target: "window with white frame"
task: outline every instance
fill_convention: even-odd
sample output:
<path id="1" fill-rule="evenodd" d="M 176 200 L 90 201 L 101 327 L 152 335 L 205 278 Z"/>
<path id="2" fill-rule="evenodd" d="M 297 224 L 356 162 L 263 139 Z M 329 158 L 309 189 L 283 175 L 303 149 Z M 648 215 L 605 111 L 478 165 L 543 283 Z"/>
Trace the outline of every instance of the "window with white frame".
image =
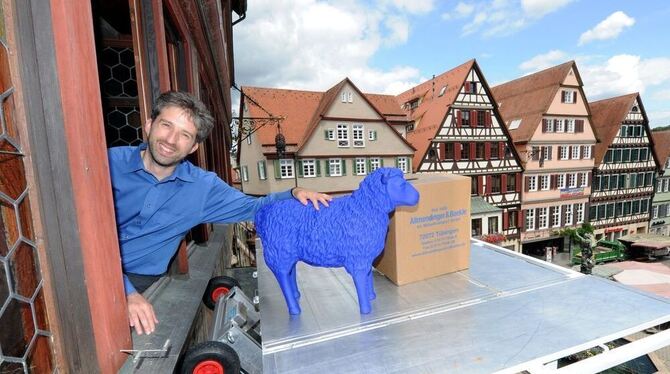
<path id="1" fill-rule="evenodd" d="M 303 172 L 303 176 L 307 178 L 312 177 L 316 177 L 316 160 L 312 159 L 308 160 L 303 160 L 302 163 Z"/>
<path id="2" fill-rule="evenodd" d="M 356 158 L 355 161 L 355 171 L 356 175 L 365 175 L 366 173 L 366 159 L 364 158 Z"/>
<path id="3" fill-rule="evenodd" d="M 557 187 L 560 189 L 564 189 L 566 186 L 566 175 L 564 174 L 558 174 L 557 177 Z"/>
<path id="4" fill-rule="evenodd" d="M 528 190 L 531 191 L 537 191 L 537 176 L 529 176 L 528 179 Z"/>
<path id="5" fill-rule="evenodd" d="M 549 119 L 547 119 L 547 128 L 546 132 L 554 132 L 554 126 L 555 120 Z"/>
<path id="6" fill-rule="evenodd" d="M 533 231 L 535 228 L 535 209 L 530 209 L 526 210 L 525 224 L 527 232 L 528 231 Z"/>
<path id="7" fill-rule="evenodd" d="M 579 159 L 580 157 L 580 146 L 573 146 L 571 147 L 572 151 L 572 159 Z"/>
<path id="8" fill-rule="evenodd" d="M 292 159 L 281 159 L 279 160 L 280 170 L 280 177 L 283 179 L 289 178 L 293 178 L 294 176 L 294 163 Z"/>
<path id="9" fill-rule="evenodd" d="M 359 124 L 354 124 L 352 127 L 352 132 L 353 146 L 356 147 L 364 147 L 365 145 L 364 132 L 364 126 Z"/>
<path id="10" fill-rule="evenodd" d="M 553 208 L 552 221 L 552 227 L 559 227 L 560 225 L 560 215 L 561 211 L 560 206 L 557 206 Z"/>
<path id="11" fill-rule="evenodd" d="M 248 182 L 249 180 L 248 167 L 246 166 L 242 166 L 242 178 L 244 182 Z"/>
<path id="12" fill-rule="evenodd" d="M 659 180 L 657 180 L 656 192 L 659 193 L 663 192 L 663 180 L 661 179 Z"/>
<path id="13" fill-rule="evenodd" d="M 555 122 L 555 132 L 560 133 L 564 132 L 565 130 L 565 124 L 563 119 L 556 119 Z"/>
<path id="14" fill-rule="evenodd" d="M 562 93 L 562 102 L 572 104 L 576 103 L 576 91 L 570 90 L 563 90 Z"/>
<path id="15" fill-rule="evenodd" d="M 659 215 L 659 206 L 657 205 L 652 207 L 652 217 L 653 219 L 657 219 Z"/>
<path id="16" fill-rule="evenodd" d="M 349 91 L 347 93 L 347 102 L 349 103 L 353 103 L 353 92 Z"/>
<path id="17" fill-rule="evenodd" d="M 565 119 L 565 124 L 566 132 L 569 133 L 574 133 L 575 131 L 575 120 L 573 119 Z"/>
<path id="18" fill-rule="evenodd" d="M 548 175 L 544 175 L 540 176 L 540 186 L 541 190 L 549 190 L 550 186 L 550 176 Z"/>
<path id="19" fill-rule="evenodd" d="M 381 159 L 377 157 L 373 157 L 369 159 L 370 165 L 370 172 L 372 172 L 381 167 Z"/>
<path id="20" fill-rule="evenodd" d="M 577 174 L 575 173 L 569 173 L 568 176 L 568 185 L 570 188 L 574 188 L 577 187 Z"/>
<path id="21" fill-rule="evenodd" d="M 585 203 L 581 203 L 577 204 L 577 223 L 583 223 L 584 221 L 584 215 L 585 207 Z"/>
<path id="22" fill-rule="evenodd" d="M 589 145 L 584 145 L 583 148 L 583 159 L 590 159 L 591 157 L 591 146 Z"/>
<path id="23" fill-rule="evenodd" d="M 342 91 L 341 94 L 341 101 L 342 103 L 346 103 L 347 101 L 347 93 L 346 91 Z"/>
<path id="24" fill-rule="evenodd" d="M 569 159 L 569 153 L 568 155 L 569 149 L 569 147 L 567 146 L 561 146 L 560 149 L 560 158 L 561 160 L 565 160 Z"/>
<path id="25" fill-rule="evenodd" d="M 665 178 L 664 181 L 664 187 L 663 192 L 669 192 L 670 188 L 670 178 Z"/>
<path id="26" fill-rule="evenodd" d="M 566 204 L 568 205 L 563 205 L 562 208 L 565 214 L 565 220 L 564 225 L 572 225 L 573 223 L 573 208 L 572 204 Z"/>
<path id="27" fill-rule="evenodd" d="M 368 140 L 373 141 L 377 140 L 377 132 L 374 130 L 369 130 L 368 133 Z"/>
<path id="28" fill-rule="evenodd" d="M 342 176 L 342 159 L 336 158 L 338 159 L 329 159 L 329 164 L 328 162 L 329 170 L 329 175 L 332 176 Z"/>
<path id="29" fill-rule="evenodd" d="M 257 164 L 259 179 L 261 180 L 265 180 L 267 179 L 266 166 L 265 161 L 258 161 Z"/>
<path id="30" fill-rule="evenodd" d="M 397 160 L 397 167 L 404 173 L 408 173 L 409 171 L 409 166 L 408 157 L 403 157 L 398 157 Z"/>
<path id="31" fill-rule="evenodd" d="M 337 127 L 337 135 L 338 147 L 349 147 L 349 133 L 348 126 L 344 124 L 338 124 Z"/>
<path id="32" fill-rule="evenodd" d="M 551 154 L 552 152 L 552 147 L 548 146 L 542 146 L 542 157 L 544 161 L 550 160 L 552 156 Z"/>
<path id="33" fill-rule="evenodd" d="M 538 208 L 539 222 L 539 229 L 544 229 L 548 228 L 548 208 L 546 207 L 541 207 L 543 208 Z"/>
<path id="34" fill-rule="evenodd" d="M 334 129 L 326 129 L 325 132 L 325 139 L 331 141 L 332 141 L 336 140 L 335 131 Z"/>
<path id="35" fill-rule="evenodd" d="M 587 187 L 588 183 L 588 172 L 582 172 L 581 175 L 581 186 L 579 187 Z"/>

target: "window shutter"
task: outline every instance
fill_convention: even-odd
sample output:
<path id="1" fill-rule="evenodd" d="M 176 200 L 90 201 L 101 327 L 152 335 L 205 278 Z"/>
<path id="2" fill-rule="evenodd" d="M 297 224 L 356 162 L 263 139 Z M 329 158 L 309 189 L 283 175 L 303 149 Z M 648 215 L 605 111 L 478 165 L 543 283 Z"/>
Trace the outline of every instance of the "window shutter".
<path id="1" fill-rule="evenodd" d="M 576 183 L 577 187 L 580 187 L 582 182 L 582 173 L 577 173 L 577 175 L 576 179 L 577 179 Z"/>
<path id="2" fill-rule="evenodd" d="M 298 177 L 302 177 L 304 176 L 303 165 L 303 160 L 298 160 L 297 164 L 298 170 Z"/>
<path id="3" fill-rule="evenodd" d="M 366 169 L 368 173 L 368 175 L 371 171 L 371 160 L 368 158 L 366 161 Z"/>
<path id="4" fill-rule="evenodd" d="M 532 149 L 532 160 L 536 161 L 539 160 L 539 147 L 535 146 L 533 146 Z"/>
<path id="5" fill-rule="evenodd" d="M 550 177 L 550 189 L 555 190 L 557 186 L 557 176 L 556 174 L 552 174 Z"/>
<path id="6" fill-rule="evenodd" d="M 341 159 L 340 164 L 341 162 L 342 176 L 343 176 L 347 175 L 346 168 L 346 159 Z"/>
<path id="7" fill-rule="evenodd" d="M 505 143 L 503 142 L 499 142 L 499 159 L 505 159 L 506 154 L 505 153 Z"/>
<path id="8" fill-rule="evenodd" d="M 258 178 L 261 179 L 261 167 L 262 167 L 261 165 L 262 161 L 258 161 L 260 162 L 257 162 L 257 170 Z"/>
<path id="9" fill-rule="evenodd" d="M 356 163 L 356 158 L 353 158 L 351 163 L 352 167 L 352 175 L 356 175 L 357 174 Z"/>
<path id="10" fill-rule="evenodd" d="M 466 81 L 464 85 L 465 93 L 470 93 L 471 91 L 471 85 L 469 81 Z"/>
<path id="11" fill-rule="evenodd" d="M 549 206 L 549 212 L 547 219 L 548 227 L 550 227 L 550 229 L 553 225 L 553 215 L 555 207 L 551 206 L 550 208 Z"/>
<path id="12" fill-rule="evenodd" d="M 477 120 L 478 114 L 476 110 L 471 110 L 470 113 L 470 127 L 477 127 Z"/>
<path id="13" fill-rule="evenodd" d="M 548 128 L 548 124 L 549 120 L 547 119 L 543 119 L 542 122 L 543 120 L 542 132 L 545 133 L 547 132 Z"/>
<path id="14" fill-rule="evenodd" d="M 479 175 L 481 176 L 477 176 L 477 183 L 478 195 L 482 196 L 484 193 L 484 188 L 483 184 L 484 180 L 484 176 Z"/>
<path id="15" fill-rule="evenodd" d="M 470 142 L 472 143 L 469 143 L 470 148 L 469 157 L 472 160 L 476 159 L 476 143 L 474 142 Z"/>
<path id="16" fill-rule="evenodd" d="M 525 179 L 524 187 L 524 191 L 527 192 L 529 191 L 529 183 L 530 177 L 526 176 Z"/>
<path id="17" fill-rule="evenodd" d="M 408 169 L 411 174 L 413 171 L 413 160 L 411 156 L 409 157 L 408 158 L 408 166 L 409 164 Z"/>
<path id="18" fill-rule="evenodd" d="M 590 172 L 588 172 L 587 175 L 587 179 L 586 183 L 587 183 L 586 187 L 590 187 L 592 184 L 592 180 L 591 182 L 592 177 L 592 173 Z"/>
<path id="19" fill-rule="evenodd" d="M 324 160 L 325 171 L 325 175 L 328 176 L 330 176 L 330 170 L 329 163 L 330 165 L 330 160 L 326 159 L 327 160 Z"/>
<path id="20" fill-rule="evenodd" d="M 492 119 L 491 112 L 487 110 L 485 113 L 485 126 L 487 127 L 491 127 L 492 125 Z"/>
<path id="21" fill-rule="evenodd" d="M 575 131 L 579 133 L 582 133 L 584 130 L 584 120 L 579 119 L 575 121 L 575 127 L 576 127 Z"/>
<path id="22" fill-rule="evenodd" d="M 517 192 L 521 192 L 522 186 L 522 177 L 521 173 L 517 173 L 516 176 L 516 190 Z"/>
<path id="23" fill-rule="evenodd" d="M 462 145 L 463 144 L 456 142 L 458 143 L 454 143 L 454 159 L 455 161 L 459 161 L 461 159 Z"/>
<path id="24" fill-rule="evenodd" d="M 380 158 L 380 167 L 384 167 L 384 159 L 382 158 Z"/>
<path id="25" fill-rule="evenodd" d="M 489 195 L 492 193 L 492 177 L 493 176 L 489 175 L 487 176 L 486 177 L 486 194 Z"/>
<path id="26" fill-rule="evenodd" d="M 378 139 L 377 136 L 377 131 L 375 130 L 373 130 L 373 137 L 375 141 Z"/>
<path id="27" fill-rule="evenodd" d="M 396 157 L 395 160 L 395 167 L 398 168 L 399 168 L 399 158 L 401 157 Z"/>
<path id="28" fill-rule="evenodd" d="M 324 134 L 325 140 L 329 140 L 329 130 L 324 130 Z"/>
<path id="29" fill-rule="evenodd" d="M 593 145 L 589 146 L 591 147 L 591 153 L 590 151 L 591 159 L 594 159 L 594 147 Z"/>
<path id="30" fill-rule="evenodd" d="M 487 142 L 485 144 L 485 158 L 486 160 L 490 160 L 491 158 L 491 143 Z"/>
<path id="31" fill-rule="evenodd" d="M 319 177 L 321 176 L 321 161 L 317 159 L 316 161 L 315 159 L 316 176 Z"/>
<path id="32" fill-rule="evenodd" d="M 539 228 L 539 209 L 534 209 L 535 213 L 534 218 L 535 216 L 535 230 L 538 230 Z"/>
<path id="33" fill-rule="evenodd" d="M 456 115 L 457 119 L 456 123 L 457 127 L 462 127 L 462 115 L 461 110 L 456 110 Z"/>
<path id="34" fill-rule="evenodd" d="M 441 156 L 442 161 L 443 160 L 447 158 L 446 151 L 446 143 L 439 143 L 439 147 Z"/>
<path id="35" fill-rule="evenodd" d="M 508 230 L 509 226 L 509 218 L 510 210 L 503 212 L 502 217 L 503 215 L 503 231 L 504 231 Z"/>
<path id="36" fill-rule="evenodd" d="M 277 159 L 275 160 L 274 161 L 274 169 L 275 179 L 281 179 L 280 165 L 280 161 Z"/>
<path id="37" fill-rule="evenodd" d="M 562 90 L 561 93 L 561 103 L 565 103 L 566 101 L 566 93 L 568 93 L 564 90 Z"/>
<path id="38" fill-rule="evenodd" d="M 507 191 L 507 174 L 502 174 L 501 177 L 501 190 L 502 194 L 505 194 Z"/>
<path id="39" fill-rule="evenodd" d="M 548 160 L 552 160 L 553 146 L 548 146 L 547 150 L 548 154 Z"/>
<path id="40" fill-rule="evenodd" d="M 526 227 L 525 226 L 525 222 L 526 210 L 520 210 L 518 215 L 518 219 L 517 226 L 518 227 L 524 231 L 525 231 Z"/>

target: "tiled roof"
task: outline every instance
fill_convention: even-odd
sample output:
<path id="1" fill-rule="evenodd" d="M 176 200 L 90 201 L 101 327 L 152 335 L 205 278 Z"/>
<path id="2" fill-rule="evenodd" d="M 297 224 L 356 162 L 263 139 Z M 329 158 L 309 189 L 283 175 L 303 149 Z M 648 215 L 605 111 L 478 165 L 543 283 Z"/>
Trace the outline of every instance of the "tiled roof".
<path id="1" fill-rule="evenodd" d="M 670 130 L 663 131 L 652 131 L 651 133 L 654 145 L 654 147 L 659 163 L 662 163 L 661 167 L 664 171 L 666 162 L 670 154 Z"/>
<path id="2" fill-rule="evenodd" d="M 638 97 L 638 93 L 633 93 L 625 95 L 593 102 L 589 103 L 592 116 L 592 124 L 596 137 L 599 141 L 595 147 L 594 158 L 596 166 L 600 165 L 606 153 L 614 138 L 617 134 L 623 121 Z"/>
<path id="3" fill-rule="evenodd" d="M 435 136 L 445 118 L 450 106 L 455 100 L 469 72 L 475 64 L 474 59 L 463 64 L 418 85 L 400 94 L 396 98 L 400 105 L 420 98 L 420 103 L 418 107 L 412 110 L 405 111 L 415 122 L 414 130 L 407 133 L 407 139 L 417 150 L 414 155 L 413 163 L 417 168 L 430 146 L 431 141 Z M 439 93 L 444 86 L 447 87 L 443 95 L 439 97 Z"/>
<path id="4" fill-rule="evenodd" d="M 574 60 L 508 82 L 491 88 L 503 119 L 507 125 L 513 120 L 520 119 L 519 127 L 515 129 L 508 129 L 515 143 L 526 142 L 530 140 L 541 120 L 542 116 L 546 112 L 570 70 L 574 71 L 581 85 L 581 81 Z"/>

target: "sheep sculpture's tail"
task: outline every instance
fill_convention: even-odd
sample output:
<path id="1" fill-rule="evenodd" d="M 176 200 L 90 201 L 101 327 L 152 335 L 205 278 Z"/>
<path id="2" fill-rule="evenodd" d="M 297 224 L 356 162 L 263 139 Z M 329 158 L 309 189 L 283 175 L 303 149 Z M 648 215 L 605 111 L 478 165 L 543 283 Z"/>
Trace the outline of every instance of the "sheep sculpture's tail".
<path id="1" fill-rule="evenodd" d="M 301 312 L 298 300 L 300 296 L 297 284 L 296 263 L 302 261 L 314 266 L 325 267 L 345 267 L 352 277 L 357 291 L 360 313 L 366 314 L 371 312 L 371 302 L 376 296 L 374 292 L 372 272 L 372 263 L 378 254 L 382 250 L 388 223 L 388 213 L 402 205 L 415 205 L 420 197 L 417 190 L 405 180 L 401 170 L 394 168 L 381 168 L 368 175 L 361 183 L 358 190 L 354 191 L 351 196 L 334 199 L 329 207 L 316 211 L 311 205 L 303 206 L 297 201 L 284 201 L 265 206 L 255 216 L 256 230 L 263 243 L 264 257 L 267 265 L 276 277 L 286 301 L 289 313 L 295 315 Z M 332 232 L 340 234 L 335 237 Z"/>

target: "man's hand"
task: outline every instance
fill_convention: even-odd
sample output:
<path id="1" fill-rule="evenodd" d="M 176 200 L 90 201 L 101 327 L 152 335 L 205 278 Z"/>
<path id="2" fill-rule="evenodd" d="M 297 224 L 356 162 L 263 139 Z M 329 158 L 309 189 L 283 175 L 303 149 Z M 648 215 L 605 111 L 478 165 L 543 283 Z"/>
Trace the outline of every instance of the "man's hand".
<path id="1" fill-rule="evenodd" d="M 328 208 L 329 204 L 329 201 L 332 201 L 332 197 L 330 195 L 306 189 L 299 187 L 297 187 L 292 190 L 292 195 L 304 205 L 307 205 L 310 200 L 316 210 L 319 210 L 319 202 Z"/>
<path id="2" fill-rule="evenodd" d="M 143 333 L 150 334 L 155 330 L 155 326 L 158 322 L 152 306 L 141 294 L 135 292 L 127 296 L 128 312 L 131 327 L 134 327 L 137 334 L 142 335 Z"/>

